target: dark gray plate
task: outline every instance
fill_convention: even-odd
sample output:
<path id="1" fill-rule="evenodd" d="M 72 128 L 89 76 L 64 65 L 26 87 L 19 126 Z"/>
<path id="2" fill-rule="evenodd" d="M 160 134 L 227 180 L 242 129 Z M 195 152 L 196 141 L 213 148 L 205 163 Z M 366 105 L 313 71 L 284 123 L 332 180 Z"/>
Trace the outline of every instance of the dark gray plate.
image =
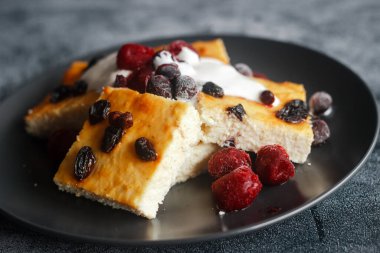
<path id="1" fill-rule="evenodd" d="M 233 62 L 246 62 L 256 71 L 266 73 L 271 79 L 279 81 L 288 80 L 304 84 L 309 95 L 318 90 L 324 90 L 330 93 L 334 99 L 333 114 L 326 119 L 332 131 L 332 137 L 325 145 L 313 149 L 308 161 L 312 164 L 298 165 L 295 178 L 283 185 L 275 187 L 265 187 L 252 206 L 242 211 L 228 214 L 221 217 L 216 212 L 210 189 L 211 179 L 205 175 L 176 186 L 169 192 L 155 220 L 147 220 L 124 211 L 112 209 L 91 201 L 58 191 L 52 180 L 54 172 L 47 158 L 45 143 L 29 137 L 23 130 L 23 117 L 29 108 L 36 103 L 50 90 L 59 83 L 65 66 L 48 70 L 38 78 L 28 81 L 29 85 L 5 101 L 0 108 L 1 119 L 0 124 L 0 206 L 2 211 L 20 221 L 45 231 L 74 238 L 112 243 L 129 244 L 172 243 L 211 239 L 259 229 L 289 217 L 307 208 L 321 200 L 342 185 L 363 163 L 374 146 L 378 131 L 378 116 L 375 102 L 368 88 L 359 77 L 346 67 L 325 55 L 303 47 L 275 41 L 237 36 L 222 36 L 228 49 Z M 174 39 L 170 38 L 145 42 L 150 45 L 164 44 Z M 209 36 L 195 36 L 184 38 L 189 41 L 212 38 Z M 270 207 L 281 207 L 280 211 L 276 213 L 267 212 Z"/>

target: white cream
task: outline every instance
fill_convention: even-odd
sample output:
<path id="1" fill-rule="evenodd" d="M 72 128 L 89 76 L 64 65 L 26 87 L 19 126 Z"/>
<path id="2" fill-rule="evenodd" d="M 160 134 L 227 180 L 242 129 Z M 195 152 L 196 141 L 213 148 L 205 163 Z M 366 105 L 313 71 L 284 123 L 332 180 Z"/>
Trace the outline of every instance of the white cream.
<path id="1" fill-rule="evenodd" d="M 112 85 L 115 79 L 113 73 L 118 70 L 117 67 L 116 62 L 117 52 L 115 52 L 105 57 L 100 60 L 93 66 L 84 73 L 81 79 L 86 81 L 88 84 L 88 89 L 91 90 L 99 90 L 104 86 L 108 85 Z"/>
<path id="2" fill-rule="evenodd" d="M 200 57 L 193 51 L 191 49 L 184 47 L 176 57 L 180 60 L 180 62 L 176 61 L 168 51 L 163 51 L 160 53 L 160 57 L 156 57 L 153 62 L 156 69 L 159 65 L 171 63 L 176 63 L 179 67 L 181 74 L 190 76 L 195 79 L 200 86 L 209 81 L 213 82 L 223 88 L 225 95 L 241 97 L 250 100 L 260 102 L 260 94 L 267 88 L 255 80 L 239 73 L 233 66 L 224 63 L 214 58 Z M 117 74 L 127 76 L 132 72 L 128 70 L 118 70 L 116 64 L 117 53 L 112 53 L 101 60 L 83 74 L 82 79 L 88 83 L 90 90 L 98 90 L 107 84 L 112 86 Z M 277 106 L 280 102 L 276 97 L 273 106 Z"/>
<path id="3" fill-rule="evenodd" d="M 164 51 L 159 52 L 155 58 L 153 60 L 153 64 L 155 68 L 155 69 L 159 66 L 163 64 L 168 64 L 173 63 L 175 62 L 173 58 L 171 53 L 167 51 L 163 50 Z"/>
<path id="4" fill-rule="evenodd" d="M 232 66 L 213 58 L 201 57 L 200 60 L 196 53 L 190 49 L 184 47 L 177 56 L 177 59 L 180 55 L 183 62 L 179 62 L 178 64 L 182 75 L 188 75 L 195 79 L 198 83 L 202 85 L 206 82 L 210 81 L 223 88 L 225 95 L 241 97 L 250 100 L 260 102 L 260 94 L 267 88 L 253 79 L 241 74 Z M 280 102 L 276 97 L 273 106 L 277 106 Z"/>
<path id="5" fill-rule="evenodd" d="M 176 55 L 176 57 L 180 62 L 182 61 L 187 63 L 191 65 L 195 65 L 195 64 L 199 63 L 200 59 L 199 55 L 192 50 L 186 47 L 183 47 L 178 55 Z"/>

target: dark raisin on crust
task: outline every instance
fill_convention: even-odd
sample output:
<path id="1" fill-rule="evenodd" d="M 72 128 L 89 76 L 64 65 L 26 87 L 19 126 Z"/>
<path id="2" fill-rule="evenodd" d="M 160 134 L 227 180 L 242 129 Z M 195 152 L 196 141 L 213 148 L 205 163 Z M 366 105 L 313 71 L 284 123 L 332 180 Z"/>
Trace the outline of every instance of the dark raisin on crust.
<path id="1" fill-rule="evenodd" d="M 218 98 L 222 98 L 224 96 L 224 92 L 223 88 L 219 86 L 212 82 L 207 82 L 203 85 L 202 89 L 202 93 L 203 92 L 214 97 Z"/>
<path id="2" fill-rule="evenodd" d="M 236 146 L 235 139 L 236 138 L 232 137 L 224 141 L 222 148 L 223 146 L 223 148 L 228 147 L 226 148 L 230 147 L 234 147 Z"/>
<path id="3" fill-rule="evenodd" d="M 133 126 L 133 118 L 132 113 L 128 112 L 122 113 L 118 111 L 114 111 L 109 113 L 108 118 L 110 125 L 121 128 L 122 129 L 127 129 Z"/>
<path id="4" fill-rule="evenodd" d="M 56 103 L 71 96 L 71 94 L 70 87 L 66 85 L 61 85 L 57 87 L 52 91 L 50 99 L 50 102 L 55 103 Z"/>
<path id="5" fill-rule="evenodd" d="M 75 96 L 79 96 L 85 94 L 87 90 L 88 86 L 87 82 L 83 80 L 78 80 L 80 81 L 75 82 L 74 86 L 72 88 L 72 95 Z"/>
<path id="6" fill-rule="evenodd" d="M 86 93 L 88 86 L 87 82 L 83 80 L 79 80 L 73 85 L 61 85 L 55 88 L 51 93 L 50 102 L 55 103 L 59 102 L 69 97 L 82 95 Z"/>
<path id="7" fill-rule="evenodd" d="M 92 151 L 91 147 L 87 146 L 83 146 L 79 151 L 76 157 L 74 168 L 74 175 L 77 180 L 81 181 L 88 177 L 93 170 L 95 166 L 96 162 L 96 158 Z"/>
<path id="8" fill-rule="evenodd" d="M 246 115 L 246 112 L 242 104 L 238 104 L 238 105 L 231 107 L 229 107 L 225 110 L 229 113 L 227 114 L 231 114 L 235 115 L 241 122 L 243 120 L 243 116 Z"/>
<path id="9" fill-rule="evenodd" d="M 308 110 L 306 105 L 304 101 L 297 99 L 295 99 L 285 104 L 283 108 L 276 112 L 276 117 L 285 121 L 285 122 L 292 123 L 299 123 L 305 120 L 308 116 Z"/>
<path id="10" fill-rule="evenodd" d="M 123 129 L 113 126 L 108 126 L 105 130 L 101 146 L 101 150 L 104 152 L 108 153 L 112 151 L 116 145 L 120 142 L 123 134 Z"/>
<path id="11" fill-rule="evenodd" d="M 156 160 L 158 155 L 157 154 L 152 143 L 146 138 L 144 137 L 139 137 L 135 142 L 135 151 L 139 158 L 145 161 L 154 161 Z"/>
<path id="12" fill-rule="evenodd" d="M 109 101 L 105 100 L 98 100 L 90 107 L 89 112 L 89 121 L 91 125 L 98 123 L 107 118 L 111 105 Z"/>

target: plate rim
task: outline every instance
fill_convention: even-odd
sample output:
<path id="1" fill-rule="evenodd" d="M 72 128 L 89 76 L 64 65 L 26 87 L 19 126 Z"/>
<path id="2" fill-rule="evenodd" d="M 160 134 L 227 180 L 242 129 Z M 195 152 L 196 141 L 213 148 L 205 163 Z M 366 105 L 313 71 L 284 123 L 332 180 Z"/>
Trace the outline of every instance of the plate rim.
<path id="1" fill-rule="evenodd" d="M 181 39 L 186 40 L 209 39 L 217 38 L 248 39 L 258 40 L 267 43 L 277 43 L 298 48 L 298 49 L 310 51 L 315 54 L 319 55 L 339 65 L 352 74 L 363 84 L 364 88 L 369 95 L 374 111 L 376 124 L 371 142 L 364 155 L 356 165 L 352 168 L 348 174 L 339 181 L 331 188 L 314 199 L 284 213 L 279 216 L 271 218 L 254 226 L 248 225 L 226 231 L 222 231 L 195 236 L 176 239 L 149 240 L 145 239 L 126 239 L 104 238 L 97 236 L 79 235 L 57 230 L 28 221 L 21 217 L 17 217 L 0 206 L 0 213 L 5 217 L 10 219 L 23 227 L 47 234 L 51 236 L 56 236 L 78 242 L 84 242 L 83 241 L 96 243 L 107 244 L 122 246 L 180 245 L 227 238 L 256 231 L 275 224 L 291 217 L 315 205 L 333 193 L 355 175 L 368 159 L 372 152 L 379 136 L 379 111 L 374 94 L 365 81 L 355 72 L 345 64 L 321 51 L 294 42 L 257 36 L 250 36 L 245 34 L 231 33 L 226 33 L 204 34 L 194 33 L 196 34 L 181 34 L 156 37 L 152 37 L 136 40 L 126 40 L 124 43 L 132 42 L 146 44 L 156 41 Z M 53 66 L 48 69 L 53 69 L 61 67 L 69 63 L 74 59 L 87 58 L 97 52 L 108 51 L 120 47 L 120 44 L 88 52 L 75 57 L 71 57 L 59 64 Z M 12 91 L 0 104 L 1 108 L 10 99 L 29 86 L 25 86 L 20 89 Z M 40 77 L 41 73 L 37 73 L 26 79 L 30 80 Z"/>

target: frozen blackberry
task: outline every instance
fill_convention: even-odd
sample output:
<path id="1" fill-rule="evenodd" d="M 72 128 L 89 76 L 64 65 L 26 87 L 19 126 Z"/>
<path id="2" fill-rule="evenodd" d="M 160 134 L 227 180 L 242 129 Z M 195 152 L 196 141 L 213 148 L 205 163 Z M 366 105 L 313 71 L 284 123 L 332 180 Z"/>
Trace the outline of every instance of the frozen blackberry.
<path id="1" fill-rule="evenodd" d="M 317 92 L 312 95 L 309 101 L 309 106 L 311 110 L 314 114 L 321 114 L 328 110 L 331 106 L 333 101 L 331 96 L 327 92 L 321 91 L 319 92 Z"/>
<path id="2" fill-rule="evenodd" d="M 189 76 L 184 75 L 178 77 L 174 79 L 172 83 L 173 85 L 173 94 L 175 99 L 182 99 L 189 100 L 193 98 L 198 92 L 198 91 L 195 80 Z"/>
<path id="3" fill-rule="evenodd" d="M 161 75 L 156 75 L 151 77 L 148 83 L 147 90 L 148 93 L 150 93 L 167 98 L 172 98 L 172 90 L 170 82 L 165 76 Z"/>
<path id="4" fill-rule="evenodd" d="M 330 136 L 330 130 L 328 125 L 325 121 L 320 119 L 317 119 L 313 121 L 312 126 L 314 137 L 313 143 L 312 144 L 313 146 L 317 146 L 325 142 Z"/>
<path id="5" fill-rule="evenodd" d="M 163 64 L 158 67 L 155 73 L 157 75 L 162 75 L 166 77 L 167 79 L 172 80 L 177 77 L 181 75 L 180 71 L 177 64 L 171 63 L 173 64 Z"/>

